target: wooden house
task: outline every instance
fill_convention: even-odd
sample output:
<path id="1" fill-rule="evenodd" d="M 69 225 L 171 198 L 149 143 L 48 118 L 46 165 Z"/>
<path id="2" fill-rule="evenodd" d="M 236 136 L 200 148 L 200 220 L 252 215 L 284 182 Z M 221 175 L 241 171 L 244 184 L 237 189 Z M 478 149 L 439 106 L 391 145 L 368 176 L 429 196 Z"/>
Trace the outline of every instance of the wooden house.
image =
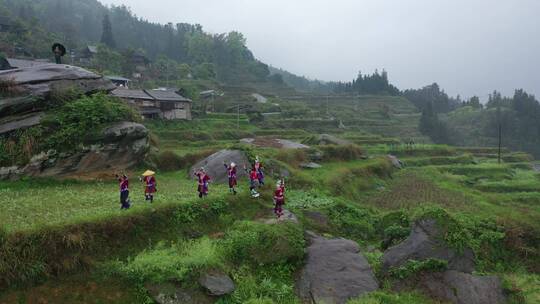
<path id="1" fill-rule="evenodd" d="M 174 90 L 166 90 L 162 89 L 158 90 L 136 90 L 123 88 L 119 87 L 111 93 L 112 95 L 120 98 L 136 108 L 144 119 L 154 119 L 159 118 L 167 120 L 173 120 L 177 119 L 188 120 L 192 120 L 191 111 L 191 105 L 192 101 L 180 95 Z"/>

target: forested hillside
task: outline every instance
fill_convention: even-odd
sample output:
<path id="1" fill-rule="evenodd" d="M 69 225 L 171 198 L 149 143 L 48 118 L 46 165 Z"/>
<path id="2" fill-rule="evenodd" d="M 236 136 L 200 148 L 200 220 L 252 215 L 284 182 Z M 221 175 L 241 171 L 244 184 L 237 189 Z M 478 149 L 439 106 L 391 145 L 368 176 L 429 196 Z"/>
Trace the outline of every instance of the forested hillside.
<path id="1" fill-rule="evenodd" d="M 180 12 L 178 23 L 169 23 L 165 25 L 150 22 L 136 16 L 125 6 L 107 8 L 95 0 L 0 0 L 0 15 L 16 24 L 16 28 L 8 38 L 0 41 L 12 41 L 14 45 L 2 44 L 0 50 L 8 54 L 13 51 L 13 45 L 24 49 L 28 54 L 37 57 L 49 57 L 51 41 L 58 41 L 65 44 L 69 50 L 78 51 L 88 44 L 102 43 L 115 52 L 140 51 L 152 60 L 162 59 L 164 61 L 171 60 L 189 65 L 188 69 L 210 71 L 211 77 L 214 73 L 218 80 L 232 83 L 266 81 L 269 74 L 268 66 L 257 60 L 246 46 L 246 40 L 241 33 L 235 32 L 214 35 L 206 33 L 200 24 L 180 23 L 181 17 Z"/>

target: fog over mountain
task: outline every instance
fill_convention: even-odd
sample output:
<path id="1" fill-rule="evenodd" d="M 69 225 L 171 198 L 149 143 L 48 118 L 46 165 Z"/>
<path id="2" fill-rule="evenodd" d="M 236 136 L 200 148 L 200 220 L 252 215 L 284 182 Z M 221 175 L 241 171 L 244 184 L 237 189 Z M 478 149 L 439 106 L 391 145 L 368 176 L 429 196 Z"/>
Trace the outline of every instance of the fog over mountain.
<path id="1" fill-rule="evenodd" d="M 351 80 L 360 70 L 366 73 L 378 69 L 387 69 L 391 79 L 400 89 L 413 88 L 436 82 L 451 95 L 460 94 L 464 96 L 479 95 L 483 100 L 494 88 L 510 96 L 515 88 L 521 88 L 540 96 L 540 41 L 540 1 L 534 0 L 501 1 L 479 0 L 462 0 L 444 1 L 422 0 L 339 0 L 335 1 L 323 0 L 264 0 L 179 0 L 101 0 L 104 4 L 125 5 L 140 17 L 161 23 L 178 22 L 200 23 L 207 30 L 214 33 L 236 30 L 242 32 L 248 40 L 248 45 L 259 59 L 267 63 L 307 77 L 325 80 Z"/>

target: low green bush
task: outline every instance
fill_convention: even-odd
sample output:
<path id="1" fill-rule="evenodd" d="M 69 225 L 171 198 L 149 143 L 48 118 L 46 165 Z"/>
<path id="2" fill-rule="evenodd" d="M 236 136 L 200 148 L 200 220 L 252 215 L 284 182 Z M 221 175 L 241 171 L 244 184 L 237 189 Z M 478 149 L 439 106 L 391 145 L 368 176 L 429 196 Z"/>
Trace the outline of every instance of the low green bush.
<path id="1" fill-rule="evenodd" d="M 364 155 L 363 149 L 359 146 L 353 144 L 351 145 L 324 145 L 316 147 L 323 152 L 323 161 L 348 161 L 357 160 L 361 159 Z"/>
<path id="2" fill-rule="evenodd" d="M 214 149 L 206 149 L 193 153 L 189 153 L 183 156 L 180 156 L 172 151 L 167 150 L 156 155 L 151 156 L 151 159 L 160 171 L 166 172 L 169 171 L 176 171 L 181 169 L 185 169 L 190 167 L 199 161 L 216 152 Z"/>
<path id="3" fill-rule="evenodd" d="M 106 124 L 121 121 L 136 121 L 140 119 L 138 114 L 130 107 L 119 99 L 100 93 L 89 96 L 84 96 L 78 99 L 67 102 L 53 111 L 47 114 L 42 124 L 47 131 L 47 135 L 43 143 L 44 148 L 49 149 L 54 149 L 58 151 L 71 151 L 86 140 L 88 141 L 100 136 L 100 131 Z"/>
<path id="4" fill-rule="evenodd" d="M 158 169 L 165 172 L 168 171 L 175 171 L 180 169 L 181 167 L 181 162 L 182 158 L 178 155 L 175 153 L 171 151 L 164 151 L 157 155 L 156 159 L 155 157 L 155 162 Z"/>
<path id="5" fill-rule="evenodd" d="M 233 228 L 228 231 L 223 242 L 226 257 L 235 263 L 253 263 L 254 265 L 281 264 L 289 262 L 296 262 L 301 260 L 304 253 L 304 237 L 302 229 L 298 225 L 292 224 L 268 225 L 260 223 L 244 221 L 235 224 Z"/>
<path id="6" fill-rule="evenodd" d="M 275 158 L 278 160 L 288 164 L 292 166 L 297 166 L 302 163 L 307 161 L 308 157 L 307 152 L 303 149 L 280 149 L 276 155 Z"/>
<path id="7" fill-rule="evenodd" d="M 343 202 L 338 202 L 336 205 L 327 207 L 324 209 L 328 215 L 332 226 L 337 230 L 340 235 L 356 240 L 361 243 L 365 243 L 367 241 L 375 239 L 376 235 L 375 225 L 375 214 L 371 211 L 366 209 L 362 209 Z"/>
<path id="8" fill-rule="evenodd" d="M 233 304 L 256 303 L 264 304 L 271 303 L 298 304 L 300 303 L 296 297 L 294 290 L 294 275 L 296 268 L 289 264 L 283 264 L 264 267 L 260 269 L 254 269 L 245 265 L 236 270 L 231 273 L 236 284 L 236 288 L 232 295 L 220 298 L 217 303 L 220 304 Z"/>
<path id="9" fill-rule="evenodd" d="M 446 270 L 448 266 L 448 261 L 444 260 L 430 258 L 425 260 L 420 261 L 414 260 L 409 260 L 403 265 L 399 267 L 391 268 L 389 272 L 390 277 L 397 279 L 402 280 L 409 278 L 421 272 L 441 272 Z"/>
<path id="10" fill-rule="evenodd" d="M 144 251 L 132 258 L 130 258 L 125 262 L 118 262 L 108 267 L 113 267 L 119 274 L 134 282 L 142 284 L 151 282 L 154 283 L 162 283 L 173 280 L 180 282 L 189 277 L 196 278 L 199 272 L 208 269 L 218 269 L 223 267 L 223 261 L 216 244 L 208 238 L 202 238 L 202 239 L 187 241 L 177 244 L 167 245 L 163 243 L 158 244 L 154 249 Z"/>
<path id="11" fill-rule="evenodd" d="M 491 272 L 495 269 L 502 271 L 512 268 L 514 264 L 520 257 L 515 253 L 520 251 L 513 246 L 519 245 L 511 243 L 506 229 L 498 224 L 494 218 L 478 217 L 462 214 L 450 214 L 442 208 L 437 206 L 423 206 L 416 210 L 413 216 L 413 220 L 428 219 L 435 219 L 444 236 L 444 241 L 451 247 L 461 252 L 466 248 L 471 248 L 475 253 L 477 264 L 476 271 L 487 271 Z M 522 240 L 518 237 L 513 241 L 521 244 Z"/>
<path id="12" fill-rule="evenodd" d="M 383 239 L 381 247 L 384 250 L 400 242 L 406 238 L 410 233 L 410 221 L 408 216 L 405 212 L 400 210 L 387 213 L 378 218 L 376 222 L 376 228 L 378 235 Z"/>

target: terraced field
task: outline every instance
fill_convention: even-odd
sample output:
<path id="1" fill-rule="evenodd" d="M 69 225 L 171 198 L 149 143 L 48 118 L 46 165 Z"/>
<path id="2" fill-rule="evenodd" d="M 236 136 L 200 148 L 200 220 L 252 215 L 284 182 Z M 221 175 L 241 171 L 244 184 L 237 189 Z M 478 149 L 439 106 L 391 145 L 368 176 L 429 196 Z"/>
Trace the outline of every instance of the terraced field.
<path id="1" fill-rule="evenodd" d="M 266 136 L 299 140 L 316 135 L 304 127 L 293 129 L 267 128 L 250 124 L 245 116 L 241 117 L 239 129 L 234 115 L 211 116 L 191 122 L 149 124 L 160 152 L 171 151 L 183 162 L 171 171 L 158 169 L 158 192 L 154 206 L 142 201 L 142 188 L 135 178 L 144 168 L 132 172 L 131 196 L 136 204 L 128 211 L 119 211 L 116 183 L 112 177 L 94 181 L 29 180 L 0 183 L 0 194 L 11 198 L 0 213 L 2 232 L 0 239 L 1 303 L 153 303 L 147 291 L 148 283 L 159 284 L 173 280 L 196 290 L 198 275 L 211 268 L 228 272 L 236 283 L 236 292 L 221 299 L 218 303 L 300 303 L 294 292 L 295 274 L 302 266 L 304 247 L 303 230 L 308 229 L 329 237 L 343 237 L 356 241 L 378 276 L 387 233 L 396 230 L 395 223 L 387 219 L 397 216 L 408 224 L 426 210 L 444 210 L 466 229 L 465 241 L 473 246 L 477 255 L 479 273 L 499 275 L 523 303 L 537 303 L 540 296 L 538 288 L 540 217 L 540 173 L 533 170 L 530 155 L 503 150 L 502 164 L 497 164 L 495 148 L 461 148 L 408 142 L 395 133 L 391 137 L 352 129 L 337 130 L 334 134 L 359 145 L 353 148 L 316 146 L 305 150 L 293 150 L 239 146 L 239 139 L 246 136 Z M 230 195 L 225 185 L 211 184 L 211 195 L 203 201 L 196 197 L 194 182 L 187 178 L 187 170 L 193 157 L 202 150 L 216 150 L 229 147 L 242 149 L 251 155 L 259 155 L 269 168 L 277 166 L 289 172 L 287 179 L 287 208 L 298 216 L 299 224 L 267 225 L 272 216 L 272 185 L 261 188 L 262 198 L 255 200 L 247 195 L 247 180 L 241 180 L 239 196 Z M 418 293 L 395 293 L 383 285 L 382 290 L 350 303 L 386 303 L 384 299 L 392 299 L 396 303 L 438 303 Z M 300 164 L 311 159 L 316 151 L 332 151 L 319 161 L 321 169 L 303 169 Z M 388 160 L 387 154 L 396 155 L 404 165 L 400 171 Z M 92 290 L 93 298 L 85 296 L 85 290 Z M 273 176 L 269 175 L 269 185 L 274 184 Z M 68 290 L 73 292 L 73 297 L 65 296 Z M 408 232 L 409 226 L 397 229 Z"/>

